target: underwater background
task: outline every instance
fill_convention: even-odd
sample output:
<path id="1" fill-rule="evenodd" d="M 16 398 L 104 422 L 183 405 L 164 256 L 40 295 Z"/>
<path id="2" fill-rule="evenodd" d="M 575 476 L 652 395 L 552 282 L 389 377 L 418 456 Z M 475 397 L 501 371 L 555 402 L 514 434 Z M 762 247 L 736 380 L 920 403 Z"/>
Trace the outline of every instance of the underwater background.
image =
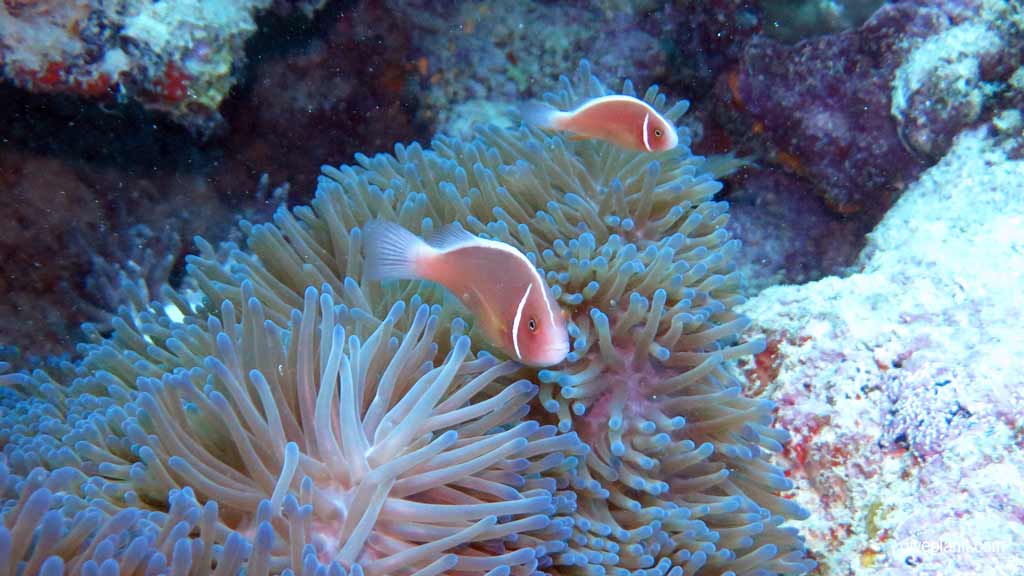
<path id="1" fill-rule="evenodd" d="M 470 2 L 286 0 L 2 0 L 0 21 L 0 574 L 266 574 L 841 575 L 1024 574 L 1024 6 L 1019 0 Z M 473 315 L 436 285 L 423 281 L 372 282 L 364 273 L 363 226 L 387 219 L 425 236 L 451 223 L 520 249 L 541 272 L 568 318 L 572 350 L 563 363 L 540 369 L 521 366 L 481 340 Z M 649 154 L 523 125 L 519 106 L 539 100 L 566 111 L 609 93 L 636 95 L 678 126 L 679 147 Z"/>

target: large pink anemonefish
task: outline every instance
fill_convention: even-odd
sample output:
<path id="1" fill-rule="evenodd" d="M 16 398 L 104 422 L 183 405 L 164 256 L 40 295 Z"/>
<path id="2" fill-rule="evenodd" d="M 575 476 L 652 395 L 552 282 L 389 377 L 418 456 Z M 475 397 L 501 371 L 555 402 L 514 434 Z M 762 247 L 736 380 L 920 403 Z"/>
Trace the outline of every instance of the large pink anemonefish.
<path id="1" fill-rule="evenodd" d="M 551 291 L 538 271 L 525 255 L 511 245 L 475 236 L 461 228 L 453 226 L 446 227 L 433 237 L 429 243 L 397 224 L 378 220 L 367 224 L 365 232 L 365 273 L 369 279 L 426 279 L 441 284 L 462 301 L 476 317 L 477 326 L 493 343 L 522 363 L 534 366 L 549 366 L 561 362 L 570 350 L 565 316 Z"/>
<path id="2" fill-rule="evenodd" d="M 607 141 L 626 149 L 644 152 L 658 152 L 675 148 L 678 143 L 678 136 L 674 126 L 645 101 L 627 95 L 608 95 L 589 100 L 572 111 L 561 111 L 547 105 L 533 102 L 523 107 L 523 117 L 526 123 L 543 129 L 567 131 L 572 139 L 597 139 Z"/>

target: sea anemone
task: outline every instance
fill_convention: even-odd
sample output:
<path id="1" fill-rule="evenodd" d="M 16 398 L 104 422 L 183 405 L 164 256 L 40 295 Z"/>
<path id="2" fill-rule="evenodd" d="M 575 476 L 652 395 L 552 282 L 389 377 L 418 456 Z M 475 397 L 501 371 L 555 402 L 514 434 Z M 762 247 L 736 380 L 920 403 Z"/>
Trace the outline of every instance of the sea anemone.
<path id="1" fill-rule="evenodd" d="M 15 489 L 0 538 L 29 569 L 57 550 L 76 551 L 67 539 L 93 542 L 64 562 L 71 573 L 79 573 L 90 561 L 118 563 L 122 575 L 144 565 L 163 565 L 175 573 L 175 555 L 188 555 L 187 565 L 232 573 L 246 561 L 248 575 L 334 564 L 368 574 L 436 574 L 452 570 L 477 573 L 504 568 L 530 573 L 540 557 L 564 548 L 571 520 L 552 517 L 573 507 L 572 494 L 559 494 L 557 478 L 576 468 L 574 454 L 583 452 L 577 437 L 523 418 L 538 387 L 526 380 L 509 380 L 520 366 L 485 353 L 470 358 L 470 338 L 457 335 L 438 364 L 437 318 L 426 304 L 418 304 L 406 331 L 396 331 L 395 322 L 404 317 L 405 302 L 396 302 L 382 320 L 335 303 L 330 287 L 306 290 L 302 311 L 295 311 L 287 333 L 266 320 L 248 282 L 240 288 L 247 303 L 236 323 L 234 305 L 225 301 L 196 340 L 170 336 L 161 349 L 149 344 L 150 355 L 177 354 L 161 377 L 139 376 L 136 390 L 110 391 L 107 397 L 132 396 L 127 404 L 102 403 L 68 429 L 59 430 L 64 448 L 34 450 L 48 464 L 63 464 L 55 473 L 32 469 Z M 95 517 L 81 529 L 63 519 L 76 508 Z M 32 530 L 47 513 L 50 524 L 32 541 Z M 50 421 L 60 417 L 53 404 L 27 399 L 51 410 Z M 132 548 L 135 537 L 148 544 L 140 551 Z M 104 533 L 104 520 L 120 528 Z M 65 515 L 46 511 L 55 504 Z M 84 496 L 53 496 L 60 491 Z M 238 542 L 228 551 L 231 533 Z"/>
<path id="2" fill-rule="evenodd" d="M 470 142 L 438 135 L 430 148 L 397 145 L 393 155 L 357 156 L 357 166 L 325 167 L 312 206 L 277 211 L 271 224 L 242 223 L 248 246 L 223 251 L 199 240 L 200 254 L 189 259 L 187 289 L 161 292 L 163 303 L 142 311 L 123 309 L 109 338 L 94 332 L 82 363 L 48 372 L 0 376 L 25 395 L 0 406 L 19 431 L 3 439 L 9 474 L 0 549 L 8 542 L 15 563 L 118 564 L 124 574 L 149 562 L 170 573 L 235 572 L 313 574 L 319 566 L 334 573 L 421 574 L 460 573 L 651 574 L 802 574 L 813 568 L 794 529 L 781 525 L 806 513 L 778 494 L 792 485 L 767 458 L 787 437 L 772 425 L 771 403 L 745 398 L 726 361 L 762 349 L 761 341 L 735 342 L 746 321 L 731 310 L 741 299 L 732 257 L 740 247 L 723 228 L 729 214 L 707 160 L 690 154 L 685 130 L 678 149 L 653 155 L 623 151 L 601 142 L 574 142 L 529 128 L 482 127 Z M 573 350 L 563 365 L 539 371 L 526 369 L 485 350 L 464 310 L 438 287 L 415 281 L 376 283 L 362 279 L 362 225 L 375 218 L 389 219 L 423 235 L 449 222 L 520 248 L 543 272 L 560 303 L 570 313 Z M 583 62 L 574 80 L 546 99 L 563 108 L 608 92 Z M 674 122 L 686 111 L 652 88 L 642 97 Z"/>
<path id="3" fill-rule="evenodd" d="M 580 567 L 584 571 L 655 569 L 653 573 L 667 573 L 677 566 L 688 572 L 763 571 L 802 574 L 814 565 L 803 559 L 803 545 L 792 529 L 779 526 L 788 518 L 803 518 L 807 513 L 776 493 L 792 486 L 765 453 L 779 450 L 788 436 L 771 425 L 771 403 L 743 397 L 726 361 L 763 349 L 762 341 L 733 342 L 747 321 L 731 310 L 741 301 L 740 280 L 731 259 L 741 245 L 726 232 L 727 205 L 712 198 L 721 187 L 702 159 L 687 152 L 688 136 L 681 133 L 681 149 L 651 156 L 620 150 L 601 142 L 574 142 L 526 128 L 509 130 L 486 127 L 470 142 L 440 136 L 427 151 L 417 145 L 397 146 L 394 155 L 357 156 L 358 166 L 325 167 L 312 207 L 277 213 L 274 225 L 251 226 L 250 253 L 235 252 L 230 275 L 211 255 L 192 260 L 193 273 L 210 292 L 263 272 L 262 294 L 277 302 L 280 316 L 297 305 L 305 276 L 342 287 L 350 304 L 380 308 L 391 300 L 417 294 L 459 313 L 434 286 L 405 281 L 381 287 L 356 281 L 361 272 L 361 225 L 375 216 L 394 220 L 424 235 L 440 224 L 458 220 L 467 230 L 518 246 L 544 271 L 563 307 L 572 312 L 574 348 L 565 366 L 536 373 L 541 393 L 534 417 L 580 433 L 592 452 L 571 482 L 579 497 L 570 549 L 552 558 L 555 565 Z M 608 92 L 583 63 L 574 82 L 563 78 L 561 93 L 547 96 L 549 102 L 564 109 Z M 670 107 L 654 87 L 643 96 L 673 122 L 686 111 L 685 101 Z M 634 94 L 628 81 L 622 91 Z"/>

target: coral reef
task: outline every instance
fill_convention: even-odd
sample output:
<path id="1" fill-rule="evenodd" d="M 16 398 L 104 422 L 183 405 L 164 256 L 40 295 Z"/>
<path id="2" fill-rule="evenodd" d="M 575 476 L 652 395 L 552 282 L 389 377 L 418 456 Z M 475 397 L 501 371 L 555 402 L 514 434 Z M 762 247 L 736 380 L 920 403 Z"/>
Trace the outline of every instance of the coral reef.
<path id="1" fill-rule="evenodd" d="M 291 18 L 263 19 L 261 29 L 250 46 L 252 62 L 247 71 L 247 80 L 222 110 L 230 131 L 222 145 L 239 159 L 228 181 L 240 180 L 254 167 L 271 174 L 275 180 L 287 180 L 298 190 L 312 190 L 319 170 L 309 157 L 332 163 L 346 161 L 360 150 L 385 150 L 397 141 L 428 138 L 434 128 L 419 117 L 421 95 L 411 89 L 412 38 L 399 15 L 388 12 L 382 3 L 364 3 L 341 10 L 337 5 L 326 8 L 321 17 L 309 25 L 297 26 Z"/>
<path id="2" fill-rule="evenodd" d="M 860 26 L 883 4 L 885 0 L 761 0 L 759 3 L 764 13 L 764 18 L 772 24 L 765 27 L 765 33 L 774 39 L 787 43 L 794 43 L 800 40 L 820 35 L 837 33 Z"/>
<path id="3" fill-rule="evenodd" d="M 669 64 L 664 84 L 693 99 L 700 109 L 700 99 L 710 93 L 720 75 L 735 66 L 748 42 L 762 32 L 765 22 L 758 3 L 741 0 L 718 0 L 711 2 L 684 2 L 666 10 L 661 22 L 664 27 L 663 40 L 669 47 Z"/>
<path id="4" fill-rule="evenodd" d="M 802 33 L 798 17 L 715 54 L 726 55 L 714 92 L 702 101 L 696 116 L 704 123 L 695 148 L 706 154 L 734 149 L 757 164 L 728 179 L 726 197 L 734 206 L 731 230 L 751 245 L 741 256 L 756 265 L 742 266 L 754 290 L 779 282 L 802 282 L 840 273 L 854 264 L 866 234 L 921 169 L 942 157 L 954 137 L 964 129 L 992 121 L 1010 154 L 1022 154 L 1017 119 L 1024 97 L 1019 85 L 1023 35 L 1019 5 L 1002 0 L 951 0 L 947 2 L 885 2 L 865 23 L 846 31 L 814 37 L 830 29 L 822 19 Z M 783 7 L 818 17 L 832 9 L 865 10 L 872 2 L 853 7 L 839 2 L 762 2 L 764 20 Z M 817 200 L 800 198 L 809 193 L 825 199 L 824 211 Z M 783 43 L 811 34 L 794 45 Z"/>
<path id="5" fill-rule="evenodd" d="M 749 122 L 734 126 L 733 132 L 752 129 L 770 144 L 769 156 L 775 164 L 809 182 L 834 210 L 846 214 L 865 211 L 879 217 L 903 188 L 925 166 L 940 159 L 958 133 L 1016 105 L 1020 98 L 1010 78 L 1021 64 L 1024 23 L 1019 3 L 1009 0 L 969 0 L 965 2 L 899 2 L 883 4 L 861 27 L 847 32 L 805 40 L 791 46 L 759 35 L 746 45 L 736 71 L 719 82 L 719 95 L 732 100 Z"/>
<path id="6" fill-rule="evenodd" d="M 895 74 L 892 92 L 892 115 L 897 121 L 902 139 L 914 151 L 929 159 L 936 160 L 945 154 L 957 134 L 965 128 L 976 124 L 985 117 L 991 118 L 1003 109 L 1012 108 L 1024 95 L 1011 81 L 1011 77 L 1024 63 L 1024 12 L 1019 2 L 1012 0 L 978 0 L 964 3 L 971 9 L 963 18 L 958 11 L 951 14 L 949 24 L 923 41 L 907 40 L 913 48 Z"/>
<path id="7" fill-rule="evenodd" d="M 744 249 L 736 254 L 736 263 L 745 280 L 748 295 L 777 284 L 799 284 L 832 275 L 841 275 L 854 264 L 865 242 L 864 236 L 871 228 L 870 223 L 860 219 L 844 219 L 834 214 L 820 197 L 815 196 L 807 183 L 786 172 L 770 168 L 749 167 L 729 179 L 729 185 L 722 198 L 730 203 L 730 218 L 727 229 L 744 243 Z"/>
<path id="8" fill-rule="evenodd" d="M 61 255 L 64 251 L 65 240 L 76 227 L 86 228 L 102 221 L 102 213 L 92 201 L 92 195 L 68 167 L 53 159 L 23 158 L 21 154 L 5 149 L 0 156 L 0 187 L 3 191 L 5 208 L 0 213 L 0 272 L 0 291 L 5 295 L 0 304 L 0 339 L 5 344 L 31 348 L 38 352 L 58 353 L 69 346 L 64 340 L 69 331 L 68 327 L 82 321 L 83 317 L 64 319 L 62 307 L 45 305 L 58 299 L 57 287 L 63 279 L 60 266 L 55 260 L 44 266 L 43 256 Z M 80 270 L 88 266 L 88 255 L 74 254 L 64 258 L 65 265 Z M 49 190 L 47 195 L 37 194 L 38 190 Z M 74 214 L 74 219 L 62 217 L 63 214 Z M 44 300 L 39 293 L 45 293 L 50 297 Z"/>
<path id="9" fill-rule="evenodd" d="M 270 5 L 271 0 L 248 0 L 241 2 L 204 2 L 196 0 L 132 1 L 113 4 L 91 0 L 45 1 L 11 1 L 0 3 L 0 60 L 5 78 L 32 91 L 76 94 L 85 97 L 136 101 L 148 108 L 162 111 L 199 132 L 208 132 L 220 122 L 218 108 L 235 82 L 237 69 L 244 58 L 244 43 L 256 30 L 254 17 Z M 307 2 L 295 7 L 310 13 L 316 4 Z"/>
<path id="10" fill-rule="evenodd" d="M 410 120 L 416 113 L 385 78 L 399 56 L 378 49 L 385 34 L 395 46 L 394 26 L 381 29 L 380 7 L 343 15 L 336 6 L 325 6 L 314 23 L 290 11 L 288 17 L 267 13 L 246 49 L 252 65 L 233 72 L 244 79 L 221 108 L 224 130 L 202 139 L 159 112 L 136 103 L 86 99 L 59 93 L 38 94 L 0 82 L 0 125 L 4 143 L 0 144 L 0 194 L 15 207 L 0 216 L 8 231 L 0 240 L 0 251 L 11 257 L 0 260 L 0 285 L 5 293 L 0 316 L 0 341 L 19 347 L 24 357 L 72 353 L 81 321 L 102 321 L 120 296 L 89 289 L 88 284 L 120 283 L 120 270 L 134 274 L 126 259 L 143 255 L 125 244 L 146 227 L 155 262 L 174 254 L 172 278 L 177 283 L 193 235 L 201 233 L 214 243 L 225 239 L 237 214 L 270 214 L 277 203 L 256 193 L 262 173 L 275 183 L 292 182 L 293 200 L 308 201 L 318 170 L 310 155 L 335 163 L 347 160 L 357 149 L 382 149 L 394 142 L 425 137 L 426 131 Z M 319 90 L 298 89 L 316 81 Z M 146 276 L 147 262 L 135 260 Z M 286 33 L 290 43 L 280 45 Z"/>
<path id="11" fill-rule="evenodd" d="M 772 156 L 776 163 L 812 183 L 833 209 L 845 213 L 867 210 L 877 214 L 887 208 L 902 182 L 912 178 L 924 166 L 902 143 L 891 115 L 891 81 L 909 51 L 911 38 L 923 39 L 943 28 L 946 18 L 935 10 L 922 10 L 906 4 L 886 4 L 858 30 L 807 40 L 791 47 L 760 36 L 748 43 L 734 80 L 725 87 L 776 150 Z"/>
<path id="12" fill-rule="evenodd" d="M 388 2 L 395 10 L 404 15 L 405 24 L 414 31 L 412 40 L 419 53 L 414 70 L 419 83 L 420 119 L 444 130 L 461 119 L 451 111 L 456 104 L 483 99 L 495 102 L 517 104 L 525 98 L 536 97 L 555 88 L 554 79 L 571 71 L 580 54 L 589 55 L 597 67 L 616 77 L 630 77 L 640 84 L 649 84 L 664 71 L 667 55 L 659 44 L 657 24 L 663 16 L 659 11 L 641 18 L 596 9 L 588 3 L 502 2 L 448 4 L 399 1 Z"/>
<path id="13" fill-rule="evenodd" d="M 785 453 L 798 487 L 796 499 L 813 511 L 807 530 L 809 548 L 830 574 L 1017 574 L 1024 571 L 1020 553 L 1024 455 L 1020 449 L 1024 400 L 1019 383 L 1024 364 L 1022 341 L 1015 336 L 1024 307 L 1020 289 L 1024 267 L 1024 162 L 1009 159 L 986 127 L 960 134 L 948 155 L 911 185 L 869 237 L 857 272 L 845 278 L 830 277 L 806 285 L 771 287 L 739 308 L 753 318 L 750 333 L 767 335 L 767 349 L 745 368 L 751 387 L 779 402 L 778 417 L 794 436 Z"/>
<path id="14" fill-rule="evenodd" d="M 196 289 L 160 291 L 166 302 L 138 312 L 123 308 L 109 337 L 93 332 L 80 363 L 0 376 L 4 497 L 0 549 L 9 550 L 10 565 L 49 574 L 74 571 L 198 573 L 216 566 L 216 573 L 347 573 L 355 574 L 528 573 L 801 574 L 814 568 L 788 519 L 805 517 L 805 511 L 781 493 L 792 486 L 768 454 L 781 451 L 788 435 L 772 425 L 772 403 L 744 397 L 727 361 L 763 349 L 761 340 L 736 341 L 747 320 L 732 309 L 742 302 L 733 258 L 740 245 L 724 229 L 727 207 L 712 198 L 720 188 L 703 158 L 689 154 L 685 132 L 678 150 L 647 157 L 597 142 L 571 142 L 525 128 L 489 128 L 470 141 L 439 136 L 428 150 L 414 144 L 325 171 L 311 205 L 278 211 L 272 224 L 242 223 L 247 249 L 221 249 L 199 240 L 201 254 L 189 258 L 187 277 Z M 379 284 L 361 281 L 361 224 L 377 216 L 394 220 L 421 234 L 449 221 L 521 248 L 541 268 L 570 316 L 574 350 L 564 365 L 534 373 L 473 347 L 471 320 L 435 286 L 407 281 Z M 583 64 L 574 82 L 564 79 L 550 101 L 562 107 L 607 91 Z M 687 109 L 650 89 L 643 97 L 675 122 Z"/>
<path id="15" fill-rule="evenodd" d="M 5 297 L 0 302 L 0 342 L 21 349 L 23 367 L 29 358 L 73 353 L 75 341 L 82 339 L 79 324 L 88 320 L 106 331 L 111 314 L 121 305 L 147 306 L 163 284 L 180 279 L 187 247 L 183 240 L 200 232 L 217 241 L 229 237 L 237 217 L 266 218 L 283 200 L 288 188 L 273 188 L 266 183 L 236 200 L 217 195 L 206 179 L 188 173 L 132 175 L 100 163 L 67 162 L 55 157 L 0 146 L 0 186 L 7 209 L 0 211 L 0 288 Z"/>

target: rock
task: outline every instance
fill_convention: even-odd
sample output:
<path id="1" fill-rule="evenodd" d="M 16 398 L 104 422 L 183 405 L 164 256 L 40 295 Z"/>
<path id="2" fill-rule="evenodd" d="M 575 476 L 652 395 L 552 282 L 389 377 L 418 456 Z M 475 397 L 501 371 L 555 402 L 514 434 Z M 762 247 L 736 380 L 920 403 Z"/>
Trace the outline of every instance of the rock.
<path id="1" fill-rule="evenodd" d="M 1020 448 L 1024 419 L 1024 340 L 1018 335 L 1024 299 L 1024 161 L 1009 159 L 984 127 L 960 135 L 948 155 L 914 182 L 869 236 L 857 273 L 802 285 L 771 287 L 742 306 L 753 321 L 750 331 L 768 335 L 768 348 L 745 368 L 752 392 L 768 395 L 779 402 L 778 419 L 794 436 L 785 454 L 793 467 L 800 503 L 812 510 L 807 543 L 827 573 L 888 574 L 1024 574 L 1024 560 L 1014 551 L 1024 537 L 1024 454 Z"/>

